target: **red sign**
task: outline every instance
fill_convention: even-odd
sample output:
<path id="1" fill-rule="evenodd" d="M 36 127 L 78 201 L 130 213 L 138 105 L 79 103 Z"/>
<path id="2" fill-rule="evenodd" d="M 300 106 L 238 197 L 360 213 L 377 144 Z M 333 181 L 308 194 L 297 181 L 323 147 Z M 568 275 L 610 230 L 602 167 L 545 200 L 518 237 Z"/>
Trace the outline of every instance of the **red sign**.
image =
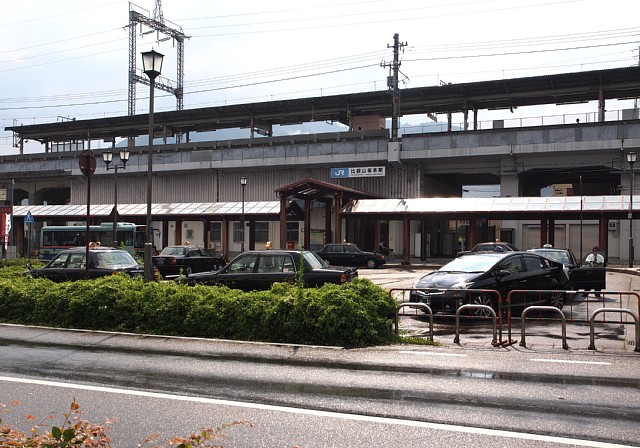
<path id="1" fill-rule="evenodd" d="M 0 207 L 0 242 L 7 243 L 9 239 L 11 229 L 12 211 L 11 207 L 5 207 Z"/>

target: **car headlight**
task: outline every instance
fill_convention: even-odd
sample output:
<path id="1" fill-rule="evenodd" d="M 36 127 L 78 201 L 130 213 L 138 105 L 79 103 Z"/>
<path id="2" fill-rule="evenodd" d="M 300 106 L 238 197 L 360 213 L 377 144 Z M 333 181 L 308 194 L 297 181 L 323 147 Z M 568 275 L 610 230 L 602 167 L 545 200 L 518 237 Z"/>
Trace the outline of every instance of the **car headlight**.
<path id="1" fill-rule="evenodd" d="M 461 281 L 457 283 L 453 285 L 452 285 L 451 289 L 468 289 L 472 284 L 471 282 L 465 281 Z"/>

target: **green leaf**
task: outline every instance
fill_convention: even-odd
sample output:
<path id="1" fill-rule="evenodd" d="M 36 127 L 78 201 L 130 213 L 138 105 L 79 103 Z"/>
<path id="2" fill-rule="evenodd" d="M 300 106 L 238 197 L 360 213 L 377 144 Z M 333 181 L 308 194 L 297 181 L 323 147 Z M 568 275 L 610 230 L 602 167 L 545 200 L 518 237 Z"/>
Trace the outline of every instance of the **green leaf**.
<path id="1" fill-rule="evenodd" d="M 52 426 L 52 431 L 51 429 L 52 436 L 56 439 L 60 439 L 62 435 L 62 432 L 60 428 L 56 426 Z"/>
<path id="2" fill-rule="evenodd" d="M 63 433 L 63 440 L 68 441 L 69 441 L 75 437 L 75 430 L 72 428 L 67 428 Z"/>

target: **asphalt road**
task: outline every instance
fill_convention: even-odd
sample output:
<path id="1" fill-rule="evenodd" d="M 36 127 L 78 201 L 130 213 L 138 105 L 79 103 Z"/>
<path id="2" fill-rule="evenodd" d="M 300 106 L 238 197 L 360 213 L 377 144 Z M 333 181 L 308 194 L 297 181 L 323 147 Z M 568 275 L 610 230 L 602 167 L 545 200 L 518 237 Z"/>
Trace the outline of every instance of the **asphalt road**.
<path id="1" fill-rule="evenodd" d="M 203 426 L 215 426 L 240 420 L 253 424 L 230 427 L 221 444 L 228 447 L 425 447 L 477 446 L 488 447 L 555 447 L 564 446 L 599 447 L 640 446 L 637 428 L 640 420 L 640 355 L 627 347 L 587 350 L 581 341 L 568 351 L 544 342 L 549 335 L 535 336 L 533 345 L 494 347 L 487 343 L 485 332 L 472 337 L 473 324 L 464 330 L 463 343 L 455 344 L 442 334 L 440 347 L 409 345 L 352 349 L 160 337 L 0 325 L 0 404 L 19 400 L 12 413 L 2 413 L 5 423 L 24 424 L 24 414 L 63 416 L 74 396 L 91 422 L 114 419 L 112 435 L 116 447 L 134 447 L 150 434 L 184 435 Z M 411 282 L 425 271 L 398 273 L 388 268 L 361 272 L 393 287 Z M 609 286 L 632 289 L 637 279 L 621 274 L 611 274 Z M 424 319 L 406 318 L 423 325 Z"/>
<path id="2" fill-rule="evenodd" d="M 637 356 L 594 353 L 534 352 L 505 349 L 491 350 L 406 346 L 349 350 L 329 348 L 239 343 L 1 326 L 0 331 L 0 402 L 22 401 L 15 413 L 2 415 L 6 422 L 19 423 L 24 413 L 61 415 L 75 396 L 92 422 L 115 417 L 113 436 L 117 446 L 130 446 L 155 431 L 165 435 L 184 434 L 204 425 L 217 425 L 238 420 L 250 421 L 256 426 L 232 428 L 227 446 L 424 446 L 426 439 L 433 446 L 510 446 L 516 442 L 524 446 L 606 446 L 638 444 L 637 423 L 640 419 L 640 385 Z"/>

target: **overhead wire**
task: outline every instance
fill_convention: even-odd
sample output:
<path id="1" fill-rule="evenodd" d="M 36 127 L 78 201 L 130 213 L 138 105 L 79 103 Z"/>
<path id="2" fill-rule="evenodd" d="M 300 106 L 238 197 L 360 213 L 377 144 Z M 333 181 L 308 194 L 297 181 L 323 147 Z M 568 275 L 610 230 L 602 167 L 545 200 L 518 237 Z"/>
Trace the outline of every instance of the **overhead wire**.
<path id="1" fill-rule="evenodd" d="M 197 90 L 186 91 L 184 95 L 223 90 L 227 90 L 262 84 L 274 83 L 346 71 L 357 70 L 377 66 L 379 61 L 340 68 L 342 64 L 351 64 L 364 62 L 384 56 L 383 51 L 376 51 L 354 56 L 348 56 L 322 61 L 312 62 L 290 66 L 238 74 L 234 74 L 185 82 L 185 87 Z M 460 59 L 467 58 L 490 57 L 502 55 L 527 54 L 534 52 L 564 51 L 582 48 L 593 48 L 627 44 L 630 42 L 622 42 L 592 46 L 531 50 L 515 52 L 501 52 L 479 55 L 471 55 L 453 56 L 449 54 L 446 59 L 456 58 Z M 88 97 L 120 95 L 125 89 L 99 92 L 87 92 L 83 94 L 68 94 L 67 98 L 73 101 Z M 590 33 L 583 33 L 585 39 L 612 37 L 612 33 L 628 33 L 632 28 L 618 30 L 612 30 Z M 62 107 L 68 106 L 73 107 L 91 104 L 102 104 L 120 102 L 125 100 L 113 100 L 113 101 L 79 102 L 67 104 L 44 105 L 39 108 Z M 50 101 L 64 101 L 65 94 L 48 97 L 21 98 L 21 102 Z M 537 6 L 547 6 L 565 3 L 571 3 L 584 0 L 566 0 L 549 2 L 543 4 L 522 5 L 506 9 L 516 9 L 529 8 Z M 548 39 L 556 39 L 556 43 L 571 39 L 571 35 L 557 35 L 544 38 L 534 38 L 538 41 L 553 42 Z M 504 49 L 509 43 L 505 41 L 496 41 L 492 42 L 486 42 L 482 48 L 491 48 L 490 45 L 499 46 Z M 424 58 L 404 59 L 405 62 L 418 61 L 430 61 L 445 58 L 431 58 Z M 532 40 L 522 39 L 516 41 L 513 45 L 525 45 Z M 474 42 L 468 44 L 466 51 L 484 43 Z M 488 3 L 488 1 L 477 1 L 473 2 L 460 2 L 457 4 L 479 4 Z M 19 108 L 0 108 L 0 110 L 9 110 L 32 109 L 27 106 Z M 30 68 L 56 63 L 61 60 L 29 66 Z M 415 47 L 413 54 L 417 55 L 422 52 L 421 47 Z M 123 50 L 123 48 L 94 54 L 103 54 Z M 354 2 L 346 5 L 360 4 L 368 2 Z M 13 99 L 6 100 L 0 99 L 4 103 L 11 102 Z M 202 88 L 210 85 L 223 87 Z M 253 15 L 254 13 L 243 14 L 230 16 Z M 259 79 L 258 81 L 244 82 L 251 79 Z M 282 23 L 282 21 L 271 21 L 269 23 Z M 299 8 L 299 10 L 313 9 L 315 8 Z M 70 58 L 62 61 L 74 60 L 78 58 Z M 495 10 L 486 10 L 480 12 L 489 12 Z M 326 70 L 333 67 L 339 67 L 332 70 Z M 94 36 L 103 32 L 90 34 Z M 410 8 L 414 10 L 423 8 Z M 456 49 L 461 51 L 466 48 Z M 456 11 L 456 15 L 462 11 Z M 19 102 L 16 98 L 13 102 Z M 304 73 L 310 71 L 315 73 Z M 577 35 L 572 36 L 577 39 Z M 34 48 L 38 46 L 27 47 Z M 114 30 L 106 30 L 110 32 Z"/>

